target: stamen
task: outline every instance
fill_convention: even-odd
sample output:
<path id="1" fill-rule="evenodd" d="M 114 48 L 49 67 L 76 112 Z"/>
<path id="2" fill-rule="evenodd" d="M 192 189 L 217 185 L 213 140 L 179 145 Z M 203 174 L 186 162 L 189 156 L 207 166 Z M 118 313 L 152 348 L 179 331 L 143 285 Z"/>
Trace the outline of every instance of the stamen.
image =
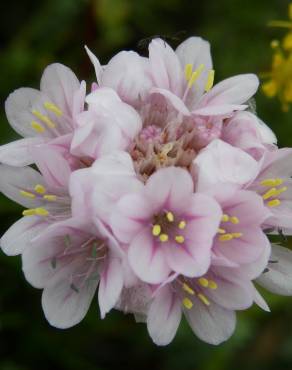
<path id="1" fill-rule="evenodd" d="M 193 303 L 192 302 L 189 298 L 185 297 L 182 302 L 183 302 L 183 304 L 187 309 L 191 309 L 193 307 Z"/>
<path id="2" fill-rule="evenodd" d="M 208 288 L 210 288 L 212 290 L 216 290 L 218 287 L 217 283 L 215 281 L 211 280 L 209 280 L 209 283 Z"/>
<path id="3" fill-rule="evenodd" d="M 230 222 L 234 224 L 238 224 L 239 222 L 239 221 L 238 217 L 234 216 L 233 216 L 231 217 L 230 218 Z"/>
<path id="4" fill-rule="evenodd" d="M 44 115 L 38 111 L 37 110 L 33 110 L 32 113 L 33 114 L 39 119 L 43 122 L 50 128 L 55 128 L 56 126 L 54 122 L 48 117 Z"/>
<path id="5" fill-rule="evenodd" d="M 262 196 L 263 199 L 266 200 L 269 198 L 270 198 L 276 195 L 277 191 L 278 190 L 274 187 L 270 189 L 264 194 Z"/>
<path id="6" fill-rule="evenodd" d="M 167 242 L 168 240 L 168 235 L 166 234 L 161 234 L 159 237 L 160 241 L 163 242 Z"/>
<path id="7" fill-rule="evenodd" d="M 184 243 L 185 239 L 182 235 L 178 235 L 176 236 L 175 237 L 175 241 L 180 244 Z"/>
<path id="8" fill-rule="evenodd" d="M 223 241 L 228 241 L 233 239 L 233 235 L 229 233 L 229 234 L 220 235 L 219 238 L 220 241 L 225 242 Z"/>
<path id="9" fill-rule="evenodd" d="M 287 187 L 285 186 L 277 190 L 275 196 L 277 196 L 281 194 L 287 190 Z"/>
<path id="10" fill-rule="evenodd" d="M 179 229 L 183 230 L 181 229 L 185 229 L 186 225 L 186 221 L 182 220 L 183 221 L 180 221 L 178 226 L 179 228 Z"/>
<path id="11" fill-rule="evenodd" d="M 189 80 L 188 84 L 188 88 L 191 88 L 195 81 L 198 79 L 202 72 L 205 67 L 204 64 L 201 64 L 192 74 Z"/>
<path id="12" fill-rule="evenodd" d="M 46 216 L 50 213 L 44 208 L 38 207 L 40 208 L 36 208 L 35 210 L 35 214 L 41 216 Z"/>
<path id="13" fill-rule="evenodd" d="M 50 102 L 45 102 L 44 105 L 44 107 L 48 110 L 53 112 L 54 113 L 58 116 L 62 116 L 63 113 L 61 109 L 60 109 L 54 104 Z"/>
<path id="14" fill-rule="evenodd" d="M 221 220 L 223 222 L 228 222 L 229 220 L 229 216 L 227 214 L 223 214 Z"/>
<path id="15" fill-rule="evenodd" d="M 152 235 L 155 236 L 159 236 L 161 232 L 161 226 L 159 224 L 155 224 L 152 229 Z"/>
<path id="16" fill-rule="evenodd" d="M 186 64 L 185 69 L 185 77 L 187 81 L 189 81 L 191 77 L 192 73 L 192 64 Z"/>
<path id="17" fill-rule="evenodd" d="M 276 207 L 280 205 L 281 203 L 282 202 L 278 199 L 275 199 L 270 201 L 266 204 L 270 207 Z"/>
<path id="18" fill-rule="evenodd" d="M 218 228 L 217 232 L 220 234 L 225 234 L 226 232 L 226 230 L 222 228 Z"/>
<path id="19" fill-rule="evenodd" d="M 39 133 L 43 133 L 45 130 L 45 129 L 41 124 L 36 121 L 32 121 L 31 123 L 31 127 L 37 132 Z"/>
<path id="20" fill-rule="evenodd" d="M 208 287 L 209 283 L 207 279 L 203 277 L 201 277 L 200 279 L 199 277 L 199 281 L 198 279 L 200 285 L 203 287 L 206 287 L 204 288 Z"/>
<path id="21" fill-rule="evenodd" d="M 189 284 L 183 283 L 183 290 L 190 294 L 190 295 L 194 295 L 195 294 L 194 290 L 188 285 Z"/>
<path id="22" fill-rule="evenodd" d="M 206 92 L 210 91 L 213 86 L 214 80 L 215 71 L 213 69 L 208 72 L 208 78 L 205 86 L 205 90 Z"/>
<path id="23" fill-rule="evenodd" d="M 24 210 L 22 213 L 23 216 L 31 216 L 36 214 L 35 211 L 35 209 L 26 209 L 28 210 Z"/>
<path id="24" fill-rule="evenodd" d="M 166 217 L 169 222 L 173 222 L 174 220 L 174 216 L 172 212 L 167 212 L 166 215 Z"/>
<path id="25" fill-rule="evenodd" d="M 270 179 L 266 179 L 260 182 L 261 185 L 264 186 L 273 187 L 281 185 L 283 183 L 283 179 L 279 178 L 268 178 Z"/>
<path id="26" fill-rule="evenodd" d="M 204 304 L 208 306 L 210 305 L 210 301 L 208 300 L 206 296 L 201 293 L 200 294 L 199 292 L 198 297 Z"/>
<path id="27" fill-rule="evenodd" d="M 33 199 L 34 197 L 35 199 L 35 194 L 22 190 L 21 189 L 20 193 L 22 196 Z"/>
<path id="28" fill-rule="evenodd" d="M 37 184 L 34 189 L 37 193 L 42 194 L 44 194 L 46 192 L 46 188 L 42 185 L 41 184 Z"/>
<path id="29" fill-rule="evenodd" d="M 57 196 L 55 195 L 44 195 L 43 198 L 48 201 L 56 201 L 57 200 Z"/>
<path id="30" fill-rule="evenodd" d="M 238 238 L 242 237 L 243 234 L 239 232 L 235 233 L 232 233 L 233 238 Z"/>

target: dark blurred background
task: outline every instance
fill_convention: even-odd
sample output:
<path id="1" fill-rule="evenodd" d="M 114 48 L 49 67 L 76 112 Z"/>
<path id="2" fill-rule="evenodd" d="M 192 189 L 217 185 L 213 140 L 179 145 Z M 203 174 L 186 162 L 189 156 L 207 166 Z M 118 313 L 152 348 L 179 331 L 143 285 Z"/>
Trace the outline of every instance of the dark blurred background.
<path id="1" fill-rule="evenodd" d="M 287 18 L 288 0 L 209 0 L 203 1 L 185 0 L 11 0 L 0 2 L 0 63 L 1 125 L 0 144 L 5 143 L 17 137 L 5 119 L 4 102 L 9 93 L 20 86 L 31 86 L 37 88 L 42 71 L 47 64 L 58 61 L 71 67 L 79 77 L 94 81 L 93 70 L 83 48 L 86 43 L 98 56 L 104 64 L 112 55 L 121 49 L 137 49 L 139 40 L 156 35 L 163 35 L 173 39 L 173 47 L 177 44 L 177 32 L 184 30 L 183 39 L 191 35 L 199 35 L 211 41 L 217 81 L 235 74 L 249 72 L 259 73 L 269 69 L 272 52 L 269 46 L 272 38 L 281 38 L 285 31 L 266 27 L 269 20 Z M 62 331 L 50 327 L 44 318 L 40 303 L 41 292 L 30 287 L 23 279 L 19 257 L 7 257 L 0 253 L 0 370 L 105 370 L 109 369 L 170 370 L 275 370 L 292 370 L 292 298 L 276 297 L 263 292 L 273 312 L 268 314 L 255 307 L 238 315 L 238 325 L 235 335 L 225 344 L 215 347 L 199 342 L 184 322 L 172 344 L 163 348 L 157 347 L 150 341 L 144 324 L 136 324 L 133 318 L 117 312 L 111 312 L 105 320 L 100 320 L 97 303 L 93 303 L 90 312 L 82 323 L 73 329 Z M 283 113 L 277 100 L 269 100 L 259 92 L 256 97 L 258 114 L 277 134 L 280 146 L 292 146 L 292 112 Z M 20 217 L 21 208 L 0 196 L 1 234 Z"/>

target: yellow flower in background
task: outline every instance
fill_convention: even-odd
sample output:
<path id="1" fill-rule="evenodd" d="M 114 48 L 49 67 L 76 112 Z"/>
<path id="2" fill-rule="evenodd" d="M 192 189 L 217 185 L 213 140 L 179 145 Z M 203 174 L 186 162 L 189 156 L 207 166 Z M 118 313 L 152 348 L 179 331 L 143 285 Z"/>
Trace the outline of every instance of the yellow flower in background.
<path id="1" fill-rule="evenodd" d="M 269 26 L 276 27 L 286 28 L 288 31 L 281 41 L 273 40 L 271 44 L 273 51 L 271 70 L 261 75 L 266 80 L 262 85 L 262 90 L 265 95 L 270 98 L 278 97 L 282 105 L 283 111 L 288 111 L 289 107 L 292 102 L 292 3 L 290 3 L 288 12 L 289 20 L 285 21 L 278 20 L 269 22 Z"/>

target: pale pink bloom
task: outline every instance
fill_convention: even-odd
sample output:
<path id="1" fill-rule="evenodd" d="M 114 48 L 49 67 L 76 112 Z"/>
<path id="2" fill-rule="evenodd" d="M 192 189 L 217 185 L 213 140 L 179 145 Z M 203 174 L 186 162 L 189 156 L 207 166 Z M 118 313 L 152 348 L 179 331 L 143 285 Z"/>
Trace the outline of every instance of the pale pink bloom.
<path id="1" fill-rule="evenodd" d="M 0 161 L 9 165 L 20 166 L 31 164 L 33 162 L 30 149 L 35 145 L 42 143 L 53 143 L 62 137 L 63 142 L 68 141 L 67 136 L 72 134 L 75 126 L 75 116 L 83 111 L 86 88 L 85 82 L 80 83 L 74 73 L 64 65 L 55 63 L 50 65 L 45 69 L 40 82 L 40 90 L 29 88 L 21 88 L 13 92 L 6 101 L 5 106 L 6 113 L 9 123 L 17 133 L 25 138 L 3 146 L 0 149 Z M 67 152 L 69 148 L 67 144 Z"/>
<path id="2" fill-rule="evenodd" d="M 101 66 L 96 56 L 86 47 L 86 50 L 95 69 L 97 82 L 99 87 L 108 87 L 115 90 L 123 101 L 135 107 L 139 107 L 141 105 L 141 101 L 148 95 L 150 89 L 153 85 L 150 76 L 150 69 L 149 60 L 132 51 L 122 51 L 117 54 L 110 60 L 106 66 Z"/>
<path id="3" fill-rule="evenodd" d="M 9 198 L 27 208 L 23 213 L 24 217 L 11 226 L 7 232 L 1 237 L 1 247 L 4 252 L 9 255 L 16 255 L 22 253 L 30 244 L 32 239 L 42 232 L 50 225 L 67 219 L 71 217 L 71 203 L 68 191 L 68 182 L 71 171 L 67 162 L 56 152 L 50 150 L 41 153 L 45 158 L 40 155 L 36 161 L 41 169 L 42 174 L 35 170 L 29 167 L 18 168 L 1 164 L 0 169 L 2 175 L 0 181 L 0 190 Z"/>
<path id="4" fill-rule="evenodd" d="M 275 135 L 269 127 L 261 121 L 253 114 L 249 112 L 236 112 L 232 117 L 224 123 L 221 136 L 221 139 L 226 142 L 245 151 L 251 155 L 256 159 L 260 159 L 268 147 L 272 149 L 277 142 Z"/>
<path id="5" fill-rule="evenodd" d="M 239 75 L 225 80 L 219 83 L 212 88 L 214 78 L 209 44 L 200 38 L 195 37 L 191 37 L 178 46 L 177 50 L 174 52 L 170 46 L 164 41 L 160 39 L 156 39 L 151 42 L 149 46 L 149 60 L 151 68 L 151 74 L 155 87 L 151 92 L 162 94 L 165 98 L 171 102 L 173 106 L 183 114 L 195 116 L 202 116 L 225 115 L 237 110 L 245 109 L 247 106 L 242 104 L 247 102 L 255 93 L 258 87 L 259 82 L 256 76 L 251 74 Z"/>
<path id="6" fill-rule="evenodd" d="M 212 198 L 202 194 L 194 194 L 194 185 L 191 177 L 186 170 L 174 167 L 169 167 L 158 171 L 149 178 L 144 186 L 140 191 L 122 196 L 113 209 L 110 225 L 115 235 L 120 242 L 129 245 L 128 253 L 130 266 L 141 280 L 151 283 L 162 283 L 172 271 L 192 277 L 201 275 L 207 271 L 210 263 L 212 242 L 217 230 L 220 221 L 221 213 L 219 206 Z"/>
<path id="7" fill-rule="evenodd" d="M 271 211 L 271 217 L 266 222 L 267 227 L 270 227 L 288 229 L 292 230 L 292 179 L 291 181 L 292 171 L 291 165 L 292 157 L 292 149 L 288 148 L 284 148 L 271 151 L 266 151 L 262 161 L 260 162 L 257 176 L 246 187 L 251 190 L 256 192 L 261 195 L 267 208 Z"/>
<path id="8" fill-rule="evenodd" d="M 97 289 L 98 289 L 98 301 L 102 318 L 116 305 L 124 284 L 124 269 L 123 254 L 115 240 L 101 224 L 98 229 L 90 227 L 88 223 L 72 218 L 49 226 L 46 230 L 33 239 L 31 245 L 22 253 L 23 270 L 26 278 L 34 287 L 43 289 L 42 304 L 45 315 L 50 324 L 59 328 L 68 328 L 80 322 L 87 312 Z"/>
<path id="9" fill-rule="evenodd" d="M 225 341 L 234 333 L 236 322 L 235 310 L 244 310 L 251 306 L 257 294 L 251 281 L 241 278 L 238 274 L 237 269 L 217 267 L 213 267 L 202 276 L 198 278 L 190 278 L 180 275 L 176 277 L 167 284 L 160 287 L 155 293 L 147 315 L 147 327 L 150 335 L 154 342 L 159 345 L 165 345 L 171 342 L 175 335 L 179 325 L 183 313 L 195 334 L 202 340 L 208 343 L 216 345 Z M 259 296 L 256 300 L 260 302 Z"/>
<path id="10" fill-rule="evenodd" d="M 111 152 L 115 150 L 124 150 L 128 148 L 141 129 L 142 125 L 141 118 L 134 108 L 122 101 L 114 90 L 107 88 L 99 88 L 86 97 L 86 102 L 88 105 L 88 110 L 81 113 L 77 118 L 77 127 L 74 133 L 71 145 L 71 153 L 79 157 L 88 157 L 94 159 Z"/>
<path id="11" fill-rule="evenodd" d="M 257 176 L 259 166 L 258 162 L 252 157 L 241 149 L 234 147 L 229 144 L 217 139 L 212 142 L 198 154 L 193 163 L 192 171 L 197 181 L 197 191 L 205 191 L 219 184 L 226 184 L 235 186 L 241 188 Z"/>
<path id="12" fill-rule="evenodd" d="M 260 275 L 268 261 L 270 250 L 270 243 L 262 229 L 264 224 L 270 213 L 264 205 L 263 199 L 254 192 L 229 187 L 225 185 L 217 185 L 215 190 L 212 191 L 213 195 L 220 205 L 222 209 L 223 214 L 217 235 L 214 240 L 212 250 L 212 265 L 236 267 L 252 263 L 256 263 L 253 269 L 254 278 Z M 257 263 L 259 268 L 257 271 Z"/>

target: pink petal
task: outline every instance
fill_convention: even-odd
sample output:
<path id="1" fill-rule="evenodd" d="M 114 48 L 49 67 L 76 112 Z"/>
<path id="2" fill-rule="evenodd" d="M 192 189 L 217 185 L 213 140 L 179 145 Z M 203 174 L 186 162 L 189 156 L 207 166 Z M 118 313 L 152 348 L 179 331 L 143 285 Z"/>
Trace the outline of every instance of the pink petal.
<path id="1" fill-rule="evenodd" d="M 101 81 L 102 70 L 103 72 L 102 67 L 98 59 L 90 49 L 85 45 L 85 49 L 89 57 L 92 64 L 93 64 L 96 76 L 96 79 L 97 81 L 99 85 Z"/>
<path id="2" fill-rule="evenodd" d="M 22 218 L 12 225 L 4 234 L 1 239 L 1 247 L 4 253 L 8 255 L 17 255 L 23 253 L 27 248 L 31 246 L 32 239 L 38 235 L 42 231 L 47 227 L 47 223 L 40 221 L 39 217 L 35 216 L 29 216 Z"/>
<path id="3" fill-rule="evenodd" d="M 224 309 L 212 301 L 209 307 L 205 305 L 199 300 L 197 299 L 192 309 L 190 310 L 185 309 L 184 312 L 187 320 L 192 329 L 198 338 L 210 344 L 217 345 L 227 340 L 233 333 L 235 329 L 236 321 L 236 317 L 234 311 Z"/>
<path id="4" fill-rule="evenodd" d="M 147 229 L 139 233 L 136 237 L 131 243 L 129 248 L 128 255 L 130 265 L 135 273 L 141 280 L 149 283 L 156 284 L 163 282 L 163 280 L 167 278 L 170 272 L 170 269 L 167 264 L 165 260 L 164 252 L 160 245 L 154 243 L 154 241 L 150 231 Z"/>
<path id="5" fill-rule="evenodd" d="M 123 286 L 123 272 L 121 262 L 119 259 L 109 257 L 109 260 L 104 263 L 103 269 L 100 276 L 100 282 L 98 292 L 98 300 L 101 314 L 101 318 L 104 318 L 107 313 L 115 306 L 120 296 Z"/>
<path id="6" fill-rule="evenodd" d="M 147 318 L 147 328 L 150 335 L 154 343 L 158 345 L 166 345 L 170 343 L 173 339 L 176 333 L 181 320 L 181 302 L 177 298 L 170 288 L 164 287 L 157 293 L 150 307 Z"/>

